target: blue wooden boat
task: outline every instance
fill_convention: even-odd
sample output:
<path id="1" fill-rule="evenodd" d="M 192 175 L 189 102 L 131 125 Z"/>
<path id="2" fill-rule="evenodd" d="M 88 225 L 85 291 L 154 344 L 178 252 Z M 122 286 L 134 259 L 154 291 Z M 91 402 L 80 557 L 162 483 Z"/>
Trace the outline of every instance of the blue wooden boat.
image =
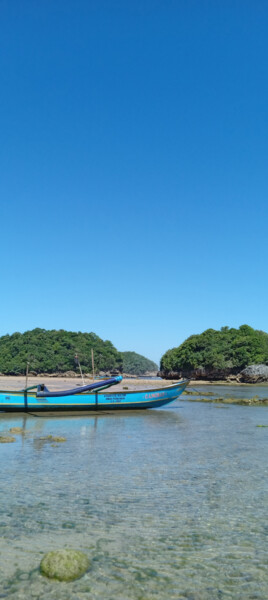
<path id="1" fill-rule="evenodd" d="M 43 384 L 36 386 L 32 386 L 20 391 L 0 391 L 0 411 L 7 412 L 22 412 L 55 411 L 91 411 L 114 410 L 127 410 L 153 408 L 157 408 L 173 401 L 182 393 L 188 384 L 188 380 L 178 382 L 166 387 L 157 388 L 134 391 L 112 391 L 107 389 L 121 381 L 123 377 L 120 376 L 100 381 L 78 388 L 60 391 L 49 391 L 47 387 Z"/>

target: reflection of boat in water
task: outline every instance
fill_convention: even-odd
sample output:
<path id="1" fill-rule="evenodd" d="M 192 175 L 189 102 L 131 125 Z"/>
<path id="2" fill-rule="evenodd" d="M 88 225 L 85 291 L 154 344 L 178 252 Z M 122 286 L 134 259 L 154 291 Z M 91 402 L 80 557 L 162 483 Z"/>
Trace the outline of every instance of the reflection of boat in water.
<path id="1" fill-rule="evenodd" d="M 184 390 L 188 384 L 188 380 L 181 381 L 165 387 L 131 391 L 107 391 L 107 389 L 121 381 L 123 377 L 120 376 L 109 379 L 100 381 L 75 389 L 59 391 L 49 391 L 45 385 L 32 386 L 21 391 L 0 391 L 0 411 L 9 412 L 66 411 L 87 411 L 118 410 L 156 408 L 174 401 Z"/>

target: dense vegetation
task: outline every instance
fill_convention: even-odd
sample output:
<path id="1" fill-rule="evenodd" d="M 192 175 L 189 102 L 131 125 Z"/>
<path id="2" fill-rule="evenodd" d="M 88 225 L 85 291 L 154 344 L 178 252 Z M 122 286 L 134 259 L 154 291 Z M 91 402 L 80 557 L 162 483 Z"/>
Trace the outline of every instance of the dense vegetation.
<path id="1" fill-rule="evenodd" d="M 209 329 L 198 335 L 192 335 L 182 344 L 178 347 L 169 350 L 162 356 L 160 369 L 164 372 L 178 372 L 187 373 L 202 368 L 208 371 L 216 371 L 237 372 L 249 365 L 256 364 L 268 364 L 268 334 L 262 331 L 256 330 L 247 325 L 241 325 L 239 329 L 222 327 L 220 331 Z"/>
<path id="2" fill-rule="evenodd" d="M 91 373 L 91 348 L 94 352 L 95 372 L 117 370 L 122 372 L 122 354 L 118 352 L 110 341 L 104 341 L 93 333 L 70 332 L 63 330 L 46 330 L 38 328 L 24 333 L 16 333 L 0 337 L 0 373 L 7 375 L 17 375 L 25 373 L 27 360 L 30 364 L 30 371 L 37 373 L 59 373 L 78 370 L 74 355 L 78 354 L 82 370 L 86 373 Z"/>
<path id="3" fill-rule="evenodd" d="M 148 372 L 154 372 L 158 370 L 158 366 L 152 361 L 146 358 L 145 357 L 134 352 L 122 352 L 123 360 L 123 372 L 127 374 L 143 375 Z"/>

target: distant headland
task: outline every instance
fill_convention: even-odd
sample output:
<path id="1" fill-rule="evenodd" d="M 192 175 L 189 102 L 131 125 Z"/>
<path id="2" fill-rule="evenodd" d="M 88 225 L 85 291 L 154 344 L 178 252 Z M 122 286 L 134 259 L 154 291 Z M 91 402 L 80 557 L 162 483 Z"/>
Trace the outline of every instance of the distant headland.
<path id="1" fill-rule="evenodd" d="M 87 375 L 92 373 L 92 350 L 93 352 L 95 374 L 105 375 L 121 373 L 126 373 L 130 375 L 148 375 L 157 373 L 158 367 L 154 362 L 141 355 L 134 352 L 119 352 L 109 340 L 103 340 L 94 333 L 71 332 L 64 330 L 48 330 L 38 328 L 22 333 L 18 332 L 0 337 L 0 375 L 9 376 L 17 376 L 25 374 L 27 368 L 30 375 L 48 375 L 73 377 L 81 373 Z"/>
<path id="2" fill-rule="evenodd" d="M 258 383 L 268 381 L 268 334 L 262 331 L 256 330 L 247 325 L 241 325 L 238 329 L 223 327 L 219 330 L 209 329 L 198 335 L 192 335 L 178 347 L 168 350 L 161 359 L 159 375 L 166 379 L 177 379 L 182 376 L 194 380 L 217 381 L 226 381 L 232 383 Z"/>

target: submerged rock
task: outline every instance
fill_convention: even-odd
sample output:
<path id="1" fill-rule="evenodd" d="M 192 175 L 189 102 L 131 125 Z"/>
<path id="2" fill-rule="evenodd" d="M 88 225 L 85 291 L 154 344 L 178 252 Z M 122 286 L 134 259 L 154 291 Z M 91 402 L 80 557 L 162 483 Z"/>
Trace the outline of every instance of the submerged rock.
<path id="1" fill-rule="evenodd" d="M 42 560 L 40 565 L 41 573 L 47 577 L 52 579 L 56 579 L 60 581 L 71 581 L 81 577 L 88 569 L 90 565 L 90 562 L 87 556 L 81 551 L 64 549 L 66 550 L 49 551 Z"/>
<path id="2" fill-rule="evenodd" d="M 8 436 L 10 435 L 6 436 L 4 435 L 2 436 L 1 434 L 0 439 L 0 443 L 9 443 L 17 441 L 15 440 L 17 439 L 12 436 Z"/>
<path id="3" fill-rule="evenodd" d="M 38 439 L 44 442 L 46 441 L 51 442 L 65 442 L 66 440 L 66 438 L 61 436 L 54 436 L 50 434 L 50 435 L 38 437 L 40 438 Z"/>
<path id="4" fill-rule="evenodd" d="M 10 433 L 19 434 L 23 434 L 24 432 L 23 428 L 19 427 L 13 427 L 9 429 Z"/>

